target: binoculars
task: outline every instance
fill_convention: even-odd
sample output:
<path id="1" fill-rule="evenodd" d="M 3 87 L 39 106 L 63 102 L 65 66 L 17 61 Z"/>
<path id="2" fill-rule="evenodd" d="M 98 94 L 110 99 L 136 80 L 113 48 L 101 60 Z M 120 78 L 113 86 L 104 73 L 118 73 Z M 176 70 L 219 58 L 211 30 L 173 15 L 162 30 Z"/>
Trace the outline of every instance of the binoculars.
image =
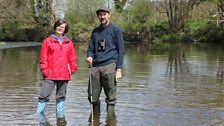
<path id="1" fill-rule="evenodd" d="M 106 40 L 104 38 L 103 40 L 99 40 L 98 43 L 98 52 L 102 52 L 105 51 L 106 45 Z"/>

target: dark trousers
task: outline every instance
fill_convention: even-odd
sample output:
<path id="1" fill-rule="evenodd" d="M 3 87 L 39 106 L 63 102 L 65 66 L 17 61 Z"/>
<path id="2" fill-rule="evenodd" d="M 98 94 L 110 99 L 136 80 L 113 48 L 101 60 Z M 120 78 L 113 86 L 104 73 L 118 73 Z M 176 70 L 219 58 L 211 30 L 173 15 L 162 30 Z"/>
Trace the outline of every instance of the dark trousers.
<path id="1" fill-rule="evenodd" d="M 92 85 L 91 87 L 89 82 L 88 90 L 88 94 L 89 102 L 95 104 L 99 103 L 100 101 L 100 95 L 103 87 L 106 97 L 106 99 L 105 100 L 107 104 L 113 104 L 113 106 L 116 102 L 116 98 L 117 86 L 115 79 L 115 70 L 116 66 L 115 63 L 113 63 L 108 65 L 97 67 L 92 67 L 91 74 L 91 85 Z M 91 90 L 92 92 L 92 102 L 91 99 Z M 92 86 L 92 90 L 91 88 Z"/>
<path id="2" fill-rule="evenodd" d="M 57 101 L 62 100 L 64 101 L 66 97 L 67 89 L 68 81 L 66 80 L 44 80 L 42 84 L 41 93 L 40 91 L 39 101 L 46 102 L 48 102 L 52 92 L 54 89 L 56 85 L 56 99 Z"/>

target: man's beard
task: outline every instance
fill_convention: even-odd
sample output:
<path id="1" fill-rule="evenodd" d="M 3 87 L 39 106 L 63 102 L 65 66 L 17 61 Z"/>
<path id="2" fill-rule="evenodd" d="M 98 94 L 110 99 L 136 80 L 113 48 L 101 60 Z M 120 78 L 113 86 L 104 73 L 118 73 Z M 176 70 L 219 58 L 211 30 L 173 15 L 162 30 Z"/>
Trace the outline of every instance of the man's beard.
<path id="1" fill-rule="evenodd" d="M 108 22 L 108 20 L 102 19 L 101 18 L 101 23 L 102 25 L 106 25 Z"/>

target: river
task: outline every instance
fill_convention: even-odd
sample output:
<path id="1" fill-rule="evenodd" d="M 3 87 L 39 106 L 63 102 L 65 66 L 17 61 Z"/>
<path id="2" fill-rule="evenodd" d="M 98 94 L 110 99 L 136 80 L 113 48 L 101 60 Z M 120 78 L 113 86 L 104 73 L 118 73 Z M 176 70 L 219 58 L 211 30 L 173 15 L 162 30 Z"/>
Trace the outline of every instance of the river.
<path id="1" fill-rule="evenodd" d="M 115 108 L 116 116 L 112 118 L 108 117 L 106 111 L 105 96 L 103 91 L 101 95 L 101 113 L 98 119 L 98 125 L 103 126 L 219 126 L 224 125 L 224 83 L 223 79 L 224 57 L 224 51 L 222 45 L 190 44 L 170 44 L 166 43 L 151 45 L 144 43 L 139 44 L 125 44 L 126 51 L 123 70 L 123 78 L 118 83 L 118 91 L 117 96 L 118 100 Z M 38 126 L 38 122 L 35 115 L 35 110 L 42 79 L 41 73 L 39 69 L 39 58 L 40 44 L 23 47 L 24 45 L 11 48 L 0 48 L 0 106 L 1 110 L 0 115 L 0 126 Z M 86 48 L 86 44 L 76 44 L 75 46 L 78 59 L 78 71 L 72 78 L 68 86 L 67 97 L 65 105 L 65 118 L 68 126 L 86 126 L 90 125 L 89 118 L 91 111 L 91 107 L 87 99 L 88 68 L 84 61 Z M 49 124 L 55 126 L 62 126 L 62 124 L 58 124 L 55 115 L 55 92 L 52 92 L 51 98 L 47 106 L 45 114 Z"/>

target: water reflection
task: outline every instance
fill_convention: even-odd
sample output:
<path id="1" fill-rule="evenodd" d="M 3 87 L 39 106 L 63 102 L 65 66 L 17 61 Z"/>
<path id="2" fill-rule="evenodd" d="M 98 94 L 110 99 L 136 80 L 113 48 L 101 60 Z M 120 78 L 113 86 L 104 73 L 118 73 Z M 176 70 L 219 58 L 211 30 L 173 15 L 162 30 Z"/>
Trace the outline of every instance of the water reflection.
<path id="1" fill-rule="evenodd" d="M 100 122 L 100 117 L 101 119 L 100 114 L 99 112 L 94 112 L 96 113 L 91 114 L 93 113 L 90 113 L 89 118 L 88 122 L 89 120 L 89 126 L 99 126 L 103 124 L 104 123 Z M 103 126 L 117 126 L 116 115 L 114 110 L 113 112 L 107 113 L 106 120 L 105 121 L 105 125 Z"/>
<path id="2" fill-rule="evenodd" d="M 217 62 L 218 66 L 217 75 L 219 77 L 223 77 L 224 73 L 224 62 L 223 62 L 224 60 L 224 56 L 221 55 L 217 57 L 218 61 Z"/>
<path id="3" fill-rule="evenodd" d="M 44 113 L 40 113 L 35 116 L 37 116 L 37 120 L 38 120 L 40 126 L 43 126 L 50 125 L 48 121 L 47 123 L 47 119 Z"/>
<path id="4" fill-rule="evenodd" d="M 80 126 L 95 125 L 118 126 L 134 126 L 138 125 L 143 126 L 199 126 L 224 125 L 224 92 L 223 70 L 224 56 L 224 51 L 220 45 L 194 45 L 170 44 L 164 43 L 161 45 L 151 45 L 145 44 L 126 44 L 126 52 L 123 72 L 124 76 L 122 80 L 118 82 L 118 100 L 114 113 L 108 114 L 106 110 L 106 103 L 102 102 L 101 107 L 101 111 L 98 115 L 94 115 L 92 122 L 91 113 L 91 109 L 87 97 L 88 67 L 84 62 L 85 57 L 86 45 L 76 45 L 76 49 L 78 58 L 78 70 L 69 83 L 67 92 L 67 96 L 65 104 L 65 119 L 57 119 L 55 113 L 55 96 L 52 95 L 45 112 L 45 116 L 40 117 L 38 122 L 35 113 L 36 104 L 42 79 L 39 69 L 39 46 L 33 47 L 16 48 L 0 49 L 0 89 L 1 101 L 0 125 L 5 126 L 22 126 L 39 125 L 39 122 L 44 122 L 44 125 L 63 126 Z M 105 97 L 102 92 L 101 100 L 103 101 Z"/>
<path id="5" fill-rule="evenodd" d="M 100 112 L 92 112 L 94 113 L 91 112 L 89 116 L 88 122 L 89 120 L 89 126 L 97 126 L 101 125 L 100 122 Z"/>
<path id="6" fill-rule="evenodd" d="M 184 45 L 180 44 L 179 45 L 175 45 L 171 47 L 170 48 L 168 52 L 168 56 L 167 71 L 167 75 L 168 73 L 171 77 L 172 74 L 176 74 L 180 73 L 185 74 L 190 73 L 190 64 L 187 60 L 186 58 L 185 49 L 186 49 L 188 45 Z"/>
<path id="7" fill-rule="evenodd" d="M 50 123 L 50 121 L 49 123 L 44 113 L 40 113 L 36 115 L 37 119 L 39 123 L 39 126 L 52 126 Z M 66 118 L 56 118 L 56 126 L 67 126 L 67 123 Z"/>
<path id="8" fill-rule="evenodd" d="M 57 118 L 57 126 L 67 126 L 67 122 L 65 118 Z"/>
<path id="9" fill-rule="evenodd" d="M 105 126 L 116 126 L 117 123 L 116 118 L 116 114 L 114 110 L 112 113 L 108 113 L 107 115 L 106 122 Z"/>

